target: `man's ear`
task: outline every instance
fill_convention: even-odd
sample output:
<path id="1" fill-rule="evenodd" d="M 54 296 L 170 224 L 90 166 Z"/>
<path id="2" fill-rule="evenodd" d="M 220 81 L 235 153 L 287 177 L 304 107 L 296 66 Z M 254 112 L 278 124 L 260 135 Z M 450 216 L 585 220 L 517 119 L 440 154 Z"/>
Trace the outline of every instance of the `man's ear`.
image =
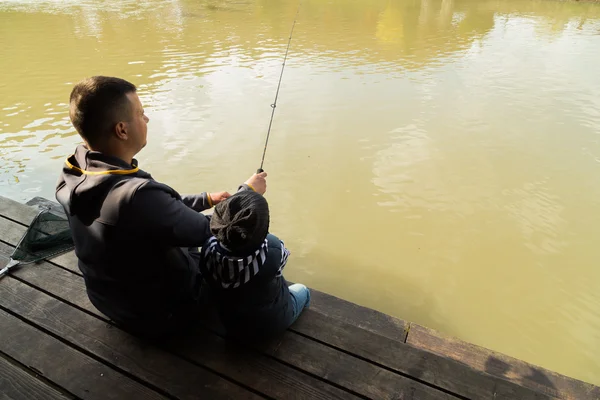
<path id="1" fill-rule="evenodd" d="M 114 129 L 115 133 L 115 134 L 119 140 L 127 140 L 128 136 L 127 127 L 127 123 L 121 121 L 116 124 Z"/>

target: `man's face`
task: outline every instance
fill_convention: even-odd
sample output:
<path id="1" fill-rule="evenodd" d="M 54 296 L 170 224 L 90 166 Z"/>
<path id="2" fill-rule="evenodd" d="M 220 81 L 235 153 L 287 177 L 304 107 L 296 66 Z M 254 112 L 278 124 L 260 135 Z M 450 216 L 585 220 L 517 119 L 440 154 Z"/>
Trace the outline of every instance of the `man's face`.
<path id="1" fill-rule="evenodd" d="M 136 92 L 131 92 L 127 94 L 130 102 L 131 112 L 130 119 L 128 123 L 128 134 L 130 143 L 138 152 L 147 145 L 147 123 L 149 122 L 149 118 L 144 114 L 144 110 L 141 102 Z"/>

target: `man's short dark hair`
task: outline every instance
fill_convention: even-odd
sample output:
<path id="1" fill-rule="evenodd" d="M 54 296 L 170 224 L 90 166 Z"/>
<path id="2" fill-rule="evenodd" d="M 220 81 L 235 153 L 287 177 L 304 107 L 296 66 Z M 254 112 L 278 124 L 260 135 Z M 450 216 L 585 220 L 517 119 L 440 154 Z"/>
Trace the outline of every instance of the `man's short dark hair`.
<path id="1" fill-rule="evenodd" d="M 70 96 L 70 118 L 73 125 L 82 138 L 92 145 L 100 143 L 107 138 L 109 133 L 119 121 L 125 120 L 130 114 L 130 103 L 126 95 L 137 90 L 135 85 L 121 78 L 101 76 L 94 76 L 85 79 L 75 85 Z"/>

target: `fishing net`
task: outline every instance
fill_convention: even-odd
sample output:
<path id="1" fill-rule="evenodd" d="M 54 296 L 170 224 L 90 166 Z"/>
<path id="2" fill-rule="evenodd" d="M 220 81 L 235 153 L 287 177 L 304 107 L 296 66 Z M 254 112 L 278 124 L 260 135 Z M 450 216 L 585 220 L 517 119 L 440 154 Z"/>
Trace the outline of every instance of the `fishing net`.
<path id="1" fill-rule="evenodd" d="M 68 221 L 66 217 L 47 208 L 39 212 L 32 222 L 11 256 L 13 260 L 23 264 L 31 263 L 69 251 L 74 247 L 73 241 Z"/>

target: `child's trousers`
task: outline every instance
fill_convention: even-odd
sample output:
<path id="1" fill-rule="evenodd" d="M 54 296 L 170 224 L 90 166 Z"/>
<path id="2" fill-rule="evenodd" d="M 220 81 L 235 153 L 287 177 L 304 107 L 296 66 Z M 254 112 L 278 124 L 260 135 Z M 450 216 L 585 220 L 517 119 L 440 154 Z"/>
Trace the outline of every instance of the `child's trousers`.
<path id="1" fill-rule="evenodd" d="M 291 296 L 294 313 L 287 322 L 288 327 L 294 323 L 300 315 L 305 307 L 308 307 L 310 304 L 310 292 L 308 288 L 304 285 L 300 284 L 292 284 L 288 289 Z"/>

